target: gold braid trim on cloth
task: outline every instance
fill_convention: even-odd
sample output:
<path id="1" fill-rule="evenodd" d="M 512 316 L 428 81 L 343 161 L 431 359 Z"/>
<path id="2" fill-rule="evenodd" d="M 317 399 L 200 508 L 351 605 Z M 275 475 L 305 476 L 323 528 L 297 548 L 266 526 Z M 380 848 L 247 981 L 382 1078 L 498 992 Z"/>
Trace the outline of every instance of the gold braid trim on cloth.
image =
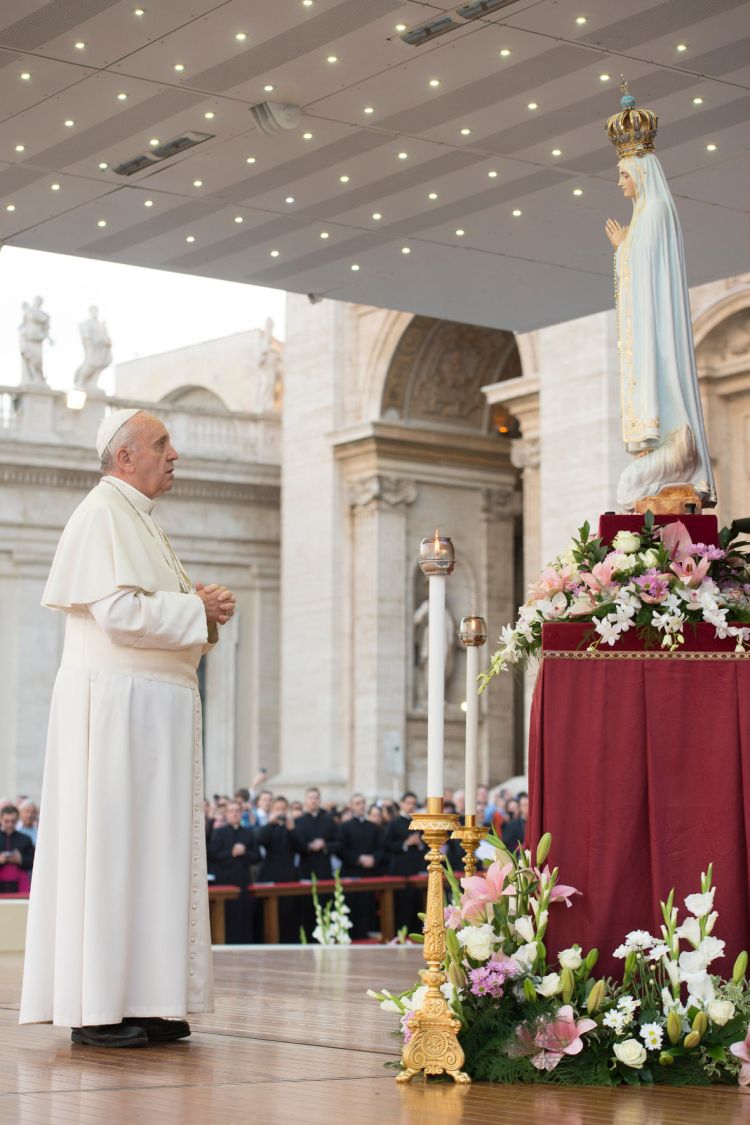
<path id="1" fill-rule="evenodd" d="M 547 651 L 543 653 L 542 660 L 553 659 L 586 660 L 640 660 L 725 661 L 750 660 L 750 651 L 744 652 L 681 652 L 651 651 L 639 652 L 610 652 L 595 650 L 593 651 Z"/>

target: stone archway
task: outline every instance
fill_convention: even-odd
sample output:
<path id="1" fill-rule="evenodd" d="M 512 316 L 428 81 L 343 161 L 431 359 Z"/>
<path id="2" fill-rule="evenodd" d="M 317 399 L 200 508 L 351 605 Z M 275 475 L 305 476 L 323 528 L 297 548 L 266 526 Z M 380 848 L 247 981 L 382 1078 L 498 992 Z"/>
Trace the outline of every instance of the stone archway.
<path id="1" fill-rule="evenodd" d="M 385 421 L 399 421 L 422 425 L 437 424 L 486 433 L 491 427 L 491 414 L 481 388 L 487 384 L 518 377 L 522 374 L 521 359 L 514 333 L 416 315 L 404 330 L 392 355 L 385 377 L 381 401 L 380 417 Z"/>

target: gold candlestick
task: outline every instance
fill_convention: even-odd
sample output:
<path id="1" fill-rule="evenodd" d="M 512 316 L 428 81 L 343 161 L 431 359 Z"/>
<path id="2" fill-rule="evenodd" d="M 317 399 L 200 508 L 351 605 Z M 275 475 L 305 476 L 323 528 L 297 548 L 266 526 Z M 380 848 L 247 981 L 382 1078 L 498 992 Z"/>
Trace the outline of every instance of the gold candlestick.
<path id="1" fill-rule="evenodd" d="M 465 819 L 465 824 L 456 828 L 452 833 L 452 838 L 459 840 L 464 853 L 463 864 L 465 876 L 470 877 L 476 874 L 477 861 L 474 853 L 479 844 L 488 834 L 489 829 L 476 824 L 476 815 L 466 814 Z"/>
<path id="2" fill-rule="evenodd" d="M 458 825 L 458 816 L 443 812 L 443 798 L 434 797 L 427 800 L 427 812 L 413 816 L 409 829 L 422 832 L 429 849 L 426 855 L 428 878 L 423 954 L 427 967 L 419 975 L 428 988 L 423 1007 L 414 1014 L 412 1021 L 413 1035 L 402 1051 L 403 1068 L 396 1080 L 404 1084 L 421 1071 L 426 1075 L 448 1074 L 458 1083 L 469 1083 L 471 1078 L 461 1070 L 464 1060 L 464 1053 L 456 1037 L 461 1023 L 452 1013 L 441 989 L 447 978 L 443 968 L 446 957 L 446 939 L 443 892 L 443 857 L 441 848 Z"/>

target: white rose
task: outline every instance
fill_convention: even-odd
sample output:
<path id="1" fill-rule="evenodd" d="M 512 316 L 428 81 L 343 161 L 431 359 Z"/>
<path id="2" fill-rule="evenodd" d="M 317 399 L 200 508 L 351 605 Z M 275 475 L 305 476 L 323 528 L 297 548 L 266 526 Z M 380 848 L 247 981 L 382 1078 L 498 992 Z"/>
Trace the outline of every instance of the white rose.
<path id="1" fill-rule="evenodd" d="M 582 958 L 579 948 L 572 947 L 561 951 L 558 955 L 558 960 L 561 967 L 574 971 L 578 969 L 582 963 Z"/>
<path id="2" fill-rule="evenodd" d="M 638 554 L 638 559 L 647 569 L 651 568 L 655 568 L 658 566 L 659 558 L 657 551 L 652 548 Z"/>
<path id="3" fill-rule="evenodd" d="M 530 942 L 534 940 L 535 934 L 533 920 L 526 914 L 515 919 L 514 926 L 518 934 L 524 942 Z"/>
<path id="4" fill-rule="evenodd" d="M 615 550 L 624 554 L 632 554 L 639 550 L 641 543 L 640 536 L 636 533 L 630 531 L 622 530 L 617 533 L 614 539 L 612 545 Z"/>
<path id="5" fill-rule="evenodd" d="M 622 1042 L 614 1044 L 614 1053 L 618 1060 L 626 1066 L 636 1069 L 642 1068 L 647 1058 L 647 1053 L 644 1047 L 634 1038 L 630 1038 Z"/>
<path id="6" fill-rule="evenodd" d="M 558 994 L 561 990 L 561 979 L 559 973 L 552 973 L 543 977 L 539 985 L 536 986 L 536 990 L 539 995 L 546 997 L 551 997 Z"/>
<path id="7" fill-rule="evenodd" d="M 493 946 L 497 940 L 489 923 L 481 926 L 470 926 L 459 932 L 459 941 L 466 950 L 467 954 L 474 960 L 481 962 L 487 961 L 491 954 Z"/>
<path id="8" fill-rule="evenodd" d="M 530 942 L 520 947 L 511 955 L 511 959 L 516 962 L 520 969 L 524 971 L 529 971 L 532 967 L 538 955 L 538 947 L 536 942 Z"/>
<path id="9" fill-rule="evenodd" d="M 638 565 L 637 557 L 623 553 L 617 553 L 609 556 L 609 560 L 611 563 L 614 571 L 620 573 L 627 573 L 632 570 Z"/>
<path id="10" fill-rule="evenodd" d="M 735 1007 L 732 1002 L 714 999 L 707 1004 L 706 1013 L 710 1021 L 717 1026 L 723 1026 L 735 1015 Z"/>

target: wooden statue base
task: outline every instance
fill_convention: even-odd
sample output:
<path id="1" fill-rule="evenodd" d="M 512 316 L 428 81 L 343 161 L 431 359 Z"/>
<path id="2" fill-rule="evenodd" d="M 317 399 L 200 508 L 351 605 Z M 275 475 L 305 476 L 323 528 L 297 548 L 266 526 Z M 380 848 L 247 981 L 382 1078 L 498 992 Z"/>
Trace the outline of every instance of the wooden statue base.
<path id="1" fill-rule="evenodd" d="M 688 484 L 665 487 L 658 494 L 637 500 L 634 505 L 635 514 L 644 514 L 649 510 L 655 515 L 674 514 L 683 514 L 691 510 L 693 514 L 700 514 L 702 510 L 701 501 L 693 486 Z M 693 506 L 688 510 L 688 505 Z"/>

